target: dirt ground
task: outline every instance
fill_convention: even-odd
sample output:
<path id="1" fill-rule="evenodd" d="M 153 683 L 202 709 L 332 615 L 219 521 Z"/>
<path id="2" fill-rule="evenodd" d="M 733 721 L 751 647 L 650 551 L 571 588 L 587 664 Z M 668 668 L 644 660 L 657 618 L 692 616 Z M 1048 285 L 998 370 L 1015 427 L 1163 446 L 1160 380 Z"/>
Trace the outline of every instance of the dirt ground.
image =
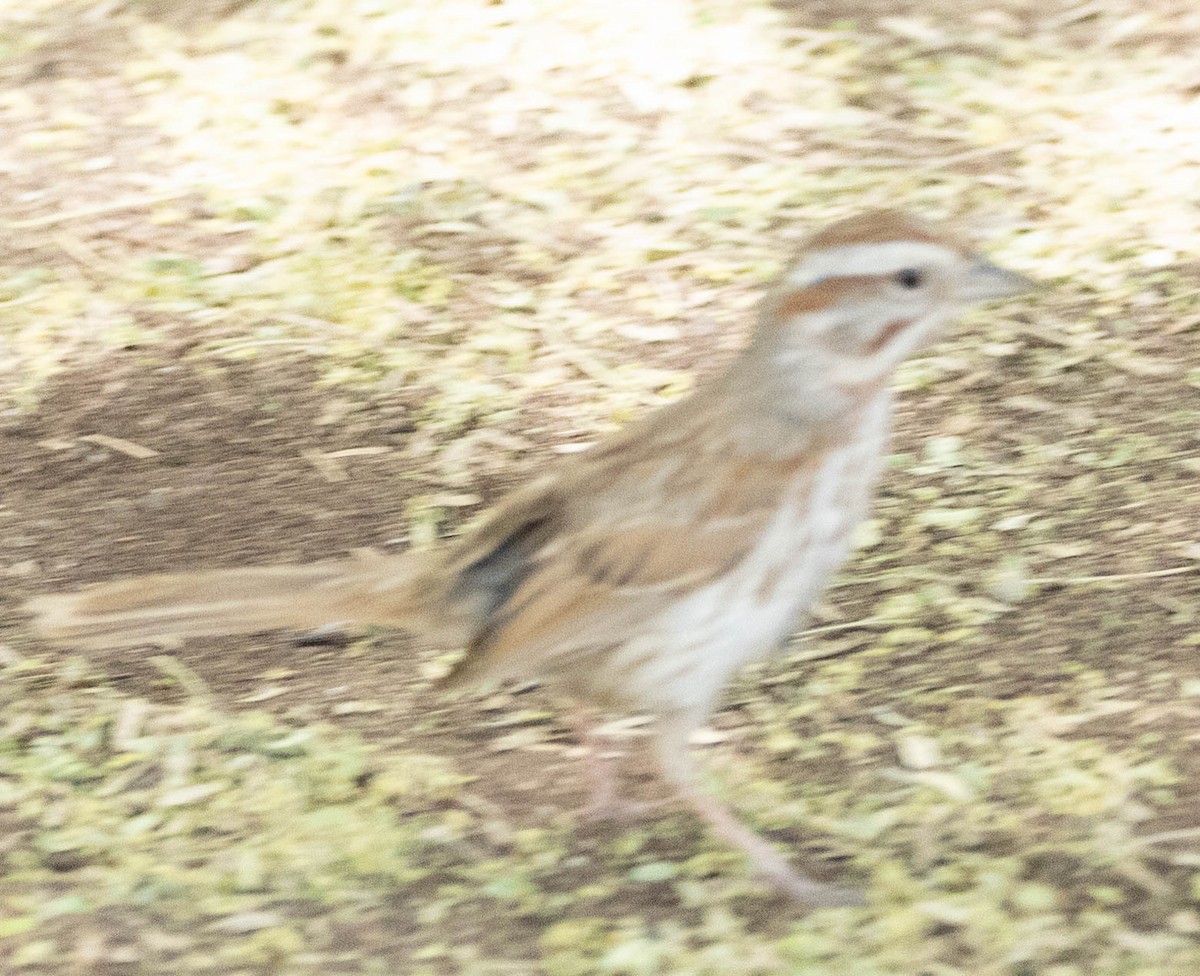
<path id="1" fill-rule="evenodd" d="M 387 91 L 413 64 L 400 55 L 373 70 L 370 7 L 342 47 L 327 4 L 197 6 L 110 4 L 77 25 L 70 4 L 41 3 L 4 23 L 6 232 L 0 244 L 0 326 L 11 354 L 0 433 L 0 647 L 11 678 L 0 822 L 12 824 L 0 861 L 0 954 L 16 972 L 676 973 L 1179 974 L 1195 971 L 1200 920 L 1200 629 L 1199 261 L 1170 242 L 1196 238 L 1198 205 L 1165 176 L 1127 184 L 1130 217 L 1113 210 L 1102 233 L 1087 216 L 1120 192 L 1087 181 L 1114 150 L 1077 131 L 1095 157 L 983 136 L 985 152 L 923 143 L 921 84 L 966 85 L 937 97 L 978 112 L 1027 60 L 1046 115 L 1090 112 L 1097 36 L 1148 92 L 1140 120 L 1197 99 L 1173 53 L 1196 24 L 1186 5 L 1160 4 L 1143 18 L 1114 2 L 1042 12 L 1012 2 L 948 28 L 886 3 L 869 15 L 828 4 L 772 22 L 814 59 L 779 63 L 762 87 L 812 67 L 849 92 L 839 111 L 875 113 L 867 134 L 802 136 L 820 186 L 825 158 L 845 182 L 807 203 L 764 163 L 780 133 L 730 121 L 719 156 L 738 164 L 700 177 L 663 175 L 709 165 L 711 146 L 676 161 L 655 89 L 707 90 L 697 75 L 597 97 L 597 115 L 561 137 L 581 159 L 602 131 L 605 168 L 591 170 L 526 140 L 527 119 L 491 121 L 492 181 L 426 180 L 398 203 L 388 193 L 398 174 L 362 172 L 361 201 L 304 167 L 347 131 L 444 113 L 411 137 L 450 144 L 519 86 L 489 88 L 470 63 L 438 68 L 434 93 Z M 582 823 L 581 749 L 554 704 L 529 687 L 455 703 L 431 693 L 439 650 L 387 632 L 303 642 L 286 635 L 191 642 L 158 655 L 74 654 L 34 641 L 18 608 L 27 595 L 145 571 L 313 559 L 432 543 L 560 456 L 684 389 L 739 342 L 775 249 L 819 219 L 895 193 L 876 163 L 902 167 L 917 205 L 1021 210 L 1011 256 L 1047 281 L 1045 293 L 970 321 L 903 377 L 893 457 L 862 545 L 791 656 L 758 669 L 733 688 L 701 750 L 718 786 L 813 875 L 871 884 L 872 910 L 807 918 L 765 892 L 688 818 L 669 808 L 640 825 Z M 193 745 L 269 715 L 281 730 L 315 733 L 368 771 L 329 773 L 351 793 L 400 765 L 439 771 L 367 808 L 356 794 L 327 805 L 357 810 L 344 838 L 397 838 L 393 876 L 356 862 L 335 877 L 237 886 L 219 848 L 254 854 L 255 830 L 239 827 L 246 784 L 162 829 L 145 856 L 180 870 L 143 902 L 114 894 L 132 841 L 121 831 L 159 801 L 109 811 L 120 764 L 84 736 L 93 699 L 105 743 L 139 701 L 166 721 L 154 763 L 170 771 L 171 722 L 197 722 Z M 270 97 L 289 121 L 279 157 L 232 188 L 255 151 L 232 113 L 183 122 L 205 105 L 204 73 L 179 66 L 254 44 L 276 57 L 274 30 L 295 30 L 343 93 L 303 91 L 305 67 Z M 690 220 L 670 210 L 707 178 L 749 188 Z M 1200 155 L 1184 124 L 1161 122 L 1161 150 L 1188 178 L 1200 172 Z M 230 148 L 210 185 L 192 140 L 209 125 Z M 49 758 L 60 745 L 104 772 L 57 779 Z M 620 137 L 644 133 L 645 189 Z M 113 818 L 112 837 L 79 839 L 89 812 Z M 856 42 L 884 58 L 886 71 L 849 60 Z M 497 13 L 470 4 L 476 41 Z M 991 107 L 1017 133 L 1022 106 Z M 634 760 L 634 793 L 656 795 Z M 415 250 L 418 264 L 382 264 Z"/>

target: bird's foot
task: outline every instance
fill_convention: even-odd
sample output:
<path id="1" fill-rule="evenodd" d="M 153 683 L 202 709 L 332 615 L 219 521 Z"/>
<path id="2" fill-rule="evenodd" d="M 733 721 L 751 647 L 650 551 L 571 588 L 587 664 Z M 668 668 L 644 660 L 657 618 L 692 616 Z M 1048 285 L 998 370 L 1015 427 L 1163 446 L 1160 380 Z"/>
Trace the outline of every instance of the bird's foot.
<path id="1" fill-rule="evenodd" d="M 833 885 L 810 878 L 785 865 L 785 871 L 778 872 L 763 864 L 756 863 L 763 876 L 769 881 L 783 894 L 795 901 L 816 908 L 859 907 L 867 904 L 866 895 L 862 890 Z"/>
<path id="2" fill-rule="evenodd" d="M 851 907 L 866 904 L 864 892 L 833 885 L 813 879 L 799 873 L 775 847 L 738 820 L 730 811 L 713 796 L 699 792 L 689 787 L 682 790 L 681 795 L 721 838 L 744 851 L 759 874 L 771 883 L 780 892 L 796 901 L 815 908 Z"/>
<path id="3" fill-rule="evenodd" d="M 630 823 L 647 818 L 665 805 L 666 801 L 641 801 L 617 796 L 611 793 L 603 794 L 594 794 L 580 812 L 581 819 L 592 822 L 605 822 Z"/>

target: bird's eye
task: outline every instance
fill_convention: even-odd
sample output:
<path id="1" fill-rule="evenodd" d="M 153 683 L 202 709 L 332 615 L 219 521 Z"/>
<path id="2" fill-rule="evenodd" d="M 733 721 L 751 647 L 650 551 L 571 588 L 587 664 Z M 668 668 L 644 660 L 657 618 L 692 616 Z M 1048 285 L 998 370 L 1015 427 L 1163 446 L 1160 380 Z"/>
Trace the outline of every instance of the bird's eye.
<path id="1" fill-rule="evenodd" d="M 920 287 L 924 282 L 924 274 L 918 269 L 907 268 L 897 272 L 895 279 L 901 287 L 911 290 Z"/>

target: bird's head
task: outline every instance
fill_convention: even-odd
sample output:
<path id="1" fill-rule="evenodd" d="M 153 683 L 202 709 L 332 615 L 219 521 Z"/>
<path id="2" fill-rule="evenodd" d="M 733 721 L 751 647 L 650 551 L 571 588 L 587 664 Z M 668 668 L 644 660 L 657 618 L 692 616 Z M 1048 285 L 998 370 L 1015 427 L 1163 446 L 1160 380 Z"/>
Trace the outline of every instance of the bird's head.
<path id="1" fill-rule="evenodd" d="M 1030 290 L 1035 284 L 1025 276 L 1001 268 L 981 257 L 965 240 L 948 230 L 903 213 L 886 211 L 865 213 L 832 225 L 807 239 L 786 271 L 779 277 L 763 303 L 755 344 L 772 359 L 774 367 L 804 375 L 807 384 L 819 379 L 835 388 L 868 390 L 883 385 L 904 358 L 933 340 L 948 320 L 971 305 L 1013 296 Z"/>

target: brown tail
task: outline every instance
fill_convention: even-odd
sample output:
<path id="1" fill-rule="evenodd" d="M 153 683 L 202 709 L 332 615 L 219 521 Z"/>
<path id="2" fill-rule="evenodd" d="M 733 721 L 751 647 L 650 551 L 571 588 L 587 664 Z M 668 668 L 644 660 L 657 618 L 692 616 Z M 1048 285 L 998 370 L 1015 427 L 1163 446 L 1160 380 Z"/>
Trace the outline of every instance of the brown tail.
<path id="1" fill-rule="evenodd" d="M 251 633 L 276 629 L 307 629 L 335 623 L 376 624 L 404 627 L 410 617 L 424 616 L 413 600 L 413 566 L 408 558 L 375 556 L 306 565 L 290 565 L 143 576 L 91 587 L 75 593 L 42 595 L 27 602 L 26 609 L 35 616 L 34 627 L 41 635 L 55 642 L 86 648 L 129 646 L 164 639 Z"/>

